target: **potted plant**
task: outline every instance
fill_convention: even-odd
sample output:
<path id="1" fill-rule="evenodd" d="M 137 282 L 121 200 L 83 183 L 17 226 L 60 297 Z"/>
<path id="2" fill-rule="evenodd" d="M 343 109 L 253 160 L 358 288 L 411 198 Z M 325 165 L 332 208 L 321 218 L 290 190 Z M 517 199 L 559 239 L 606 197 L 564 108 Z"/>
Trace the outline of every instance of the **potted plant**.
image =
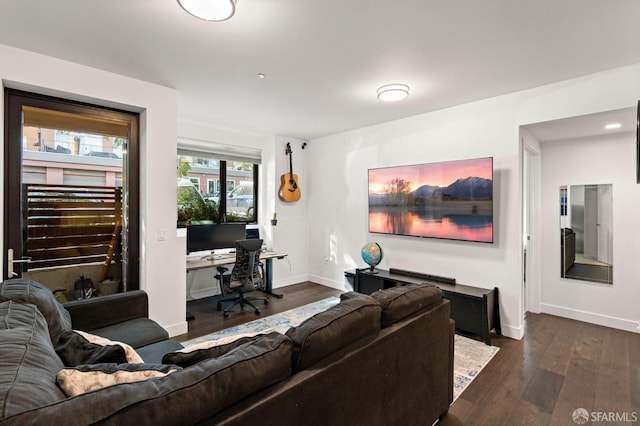
<path id="1" fill-rule="evenodd" d="M 276 226 L 277 224 L 277 213 L 275 212 L 274 211 L 273 216 L 271 220 L 271 224 L 272 226 Z"/>

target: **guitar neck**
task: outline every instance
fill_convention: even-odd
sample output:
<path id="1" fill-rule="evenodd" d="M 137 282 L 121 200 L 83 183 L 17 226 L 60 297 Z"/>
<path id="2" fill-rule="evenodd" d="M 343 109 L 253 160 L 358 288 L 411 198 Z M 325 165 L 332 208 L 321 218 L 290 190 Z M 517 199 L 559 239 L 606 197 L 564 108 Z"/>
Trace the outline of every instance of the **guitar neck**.
<path id="1" fill-rule="evenodd" d="M 290 149 L 289 150 L 289 154 L 290 170 L 290 176 L 293 176 L 292 161 L 292 153 Z"/>

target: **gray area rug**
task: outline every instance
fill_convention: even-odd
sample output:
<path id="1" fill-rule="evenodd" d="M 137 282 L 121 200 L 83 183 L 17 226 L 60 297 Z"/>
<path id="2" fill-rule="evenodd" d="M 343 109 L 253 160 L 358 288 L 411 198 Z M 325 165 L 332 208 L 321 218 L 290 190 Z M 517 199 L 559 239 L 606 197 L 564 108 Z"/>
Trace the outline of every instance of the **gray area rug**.
<path id="1" fill-rule="evenodd" d="M 284 334 L 291 326 L 296 326 L 306 319 L 338 303 L 340 299 L 336 296 L 326 299 L 246 323 L 183 342 L 185 347 L 208 341 L 231 337 L 236 335 L 264 333 L 276 331 Z M 455 334 L 454 359 L 454 401 L 489 362 L 500 348 L 486 345 L 482 342 Z"/>

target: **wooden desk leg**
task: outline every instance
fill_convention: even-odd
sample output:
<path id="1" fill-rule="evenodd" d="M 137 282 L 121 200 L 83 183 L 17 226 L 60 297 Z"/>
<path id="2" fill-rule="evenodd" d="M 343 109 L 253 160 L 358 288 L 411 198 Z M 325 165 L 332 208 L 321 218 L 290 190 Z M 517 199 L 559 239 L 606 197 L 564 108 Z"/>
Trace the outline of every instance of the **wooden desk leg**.
<path id="1" fill-rule="evenodd" d="M 266 283 L 265 284 L 265 288 L 260 290 L 266 293 L 274 296 L 278 298 L 282 298 L 284 294 L 277 294 L 272 291 L 272 259 L 265 259 L 265 275 L 266 275 L 265 279 Z"/>

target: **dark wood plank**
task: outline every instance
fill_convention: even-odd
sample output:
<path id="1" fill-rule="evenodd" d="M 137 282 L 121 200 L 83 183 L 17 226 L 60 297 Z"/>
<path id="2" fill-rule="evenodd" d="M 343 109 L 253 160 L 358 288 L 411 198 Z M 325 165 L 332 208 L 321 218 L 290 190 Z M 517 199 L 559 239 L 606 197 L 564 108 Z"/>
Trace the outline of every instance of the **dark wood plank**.
<path id="1" fill-rule="evenodd" d="M 540 367 L 548 371 L 564 376 L 568 368 L 574 345 L 575 336 L 578 331 L 579 323 L 574 321 L 558 321 L 558 330 L 555 334 L 547 349 L 544 353 L 540 361 Z"/>
<path id="2" fill-rule="evenodd" d="M 32 250 L 28 249 L 27 254 L 31 259 L 32 262 L 74 257 L 99 256 L 105 256 L 109 248 L 109 243 L 99 245 L 76 246 L 69 248 L 53 248 Z"/>
<path id="3" fill-rule="evenodd" d="M 112 237 L 112 232 L 108 232 L 110 233 L 79 236 L 74 236 L 73 240 L 70 240 L 66 237 L 52 237 L 33 239 L 28 240 L 25 244 L 28 250 L 69 247 L 82 246 L 96 244 L 110 244 Z"/>
<path id="4" fill-rule="evenodd" d="M 554 408 L 564 381 L 564 376 L 551 372 L 541 368 L 537 368 L 534 378 L 530 381 L 521 398 L 538 407 L 546 413 L 552 413 Z"/>
<path id="5" fill-rule="evenodd" d="M 95 235 L 102 234 L 110 234 L 114 231 L 115 224 L 108 224 L 106 225 L 78 226 L 63 226 L 61 225 L 53 227 L 29 227 L 27 232 L 29 239 L 33 238 L 52 237 L 64 237 L 83 236 L 89 234 Z"/>
<path id="6" fill-rule="evenodd" d="M 629 346 L 630 333 L 618 330 L 610 329 L 605 335 L 603 346 L 602 355 L 598 371 L 593 408 L 594 411 L 617 412 L 626 412 L 630 410 L 631 406 L 631 392 Z"/>
<path id="7" fill-rule="evenodd" d="M 551 416 L 537 405 L 522 399 L 516 402 L 508 418 L 508 422 L 505 424 L 512 425 L 531 425 L 540 426 L 554 424 L 551 420 Z"/>

